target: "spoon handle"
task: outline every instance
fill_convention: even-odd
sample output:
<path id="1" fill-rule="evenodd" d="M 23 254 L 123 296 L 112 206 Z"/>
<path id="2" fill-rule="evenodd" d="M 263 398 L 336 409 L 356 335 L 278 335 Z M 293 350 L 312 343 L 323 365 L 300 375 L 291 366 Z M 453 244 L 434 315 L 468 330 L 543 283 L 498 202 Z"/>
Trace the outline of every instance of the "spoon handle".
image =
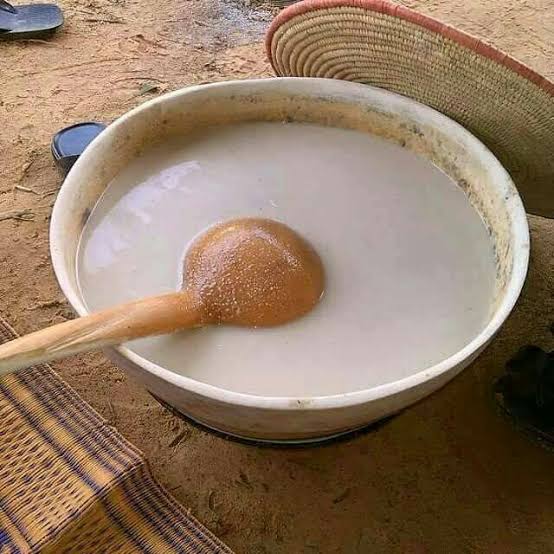
<path id="1" fill-rule="evenodd" d="M 169 333 L 179 329 L 200 325 L 202 320 L 202 306 L 197 297 L 187 291 L 183 291 L 143 299 L 124 304 L 50 327 L 19 338 L 0 346 L 0 375 L 23 368 L 79 353 L 121 343 L 129 340 L 147 336 Z"/>

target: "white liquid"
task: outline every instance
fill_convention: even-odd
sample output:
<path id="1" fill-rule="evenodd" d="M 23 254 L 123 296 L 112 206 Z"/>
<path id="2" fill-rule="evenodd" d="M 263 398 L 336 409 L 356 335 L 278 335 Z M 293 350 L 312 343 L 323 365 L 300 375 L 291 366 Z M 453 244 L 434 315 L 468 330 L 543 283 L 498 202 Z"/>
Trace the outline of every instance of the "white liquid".
<path id="1" fill-rule="evenodd" d="M 215 327 L 136 341 L 129 346 L 140 355 L 178 373 L 231 390 L 271 396 L 312 396 L 354 391 L 397 380 L 436 363 L 460 349 L 482 330 L 489 314 L 495 274 L 491 241 L 481 220 L 459 188 L 444 174 L 425 160 L 397 146 L 362 133 L 303 124 L 251 123 L 209 130 L 196 137 L 164 144 L 131 163 L 109 186 L 90 216 L 82 237 L 78 259 L 78 274 L 84 298 L 91 311 L 129 300 L 180 288 L 182 258 L 188 242 L 203 229 L 224 219 L 246 216 L 259 216 L 281 220 L 310 240 L 320 254 L 326 269 L 326 290 L 320 305 L 307 316 L 291 324 L 270 329 Z"/>

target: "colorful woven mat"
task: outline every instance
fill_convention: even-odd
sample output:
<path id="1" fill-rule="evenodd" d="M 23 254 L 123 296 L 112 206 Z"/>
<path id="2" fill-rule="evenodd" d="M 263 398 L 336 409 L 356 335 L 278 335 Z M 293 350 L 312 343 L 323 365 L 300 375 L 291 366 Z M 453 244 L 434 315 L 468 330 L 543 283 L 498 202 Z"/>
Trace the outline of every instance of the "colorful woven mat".
<path id="1" fill-rule="evenodd" d="M 305 0 L 292 5 L 278 14 L 266 35 L 267 52 L 276 74 L 282 76 L 323 77 L 355 81 L 383 88 L 410 97 L 443 113 L 465 126 L 491 149 L 512 175 L 528 211 L 551 218 L 554 214 L 554 84 L 506 54 L 467 34 L 405 7 L 386 0 Z"/>
<path id="2" fill-rule="evenodd" d="M 45 364 L 18 373 L 2 376 L 0 384 L 0 554 L 32 553 L 39 552 L 47 554 L 77 553 L 81 554 L 164 553 L 197 554 L 232 553 L 229 549 L 183 509 L 153 478 L 144 456 L 104 420 Z M 0 343 L 13 339 L 15 334 L 9 325 L 0 319 Z"/>

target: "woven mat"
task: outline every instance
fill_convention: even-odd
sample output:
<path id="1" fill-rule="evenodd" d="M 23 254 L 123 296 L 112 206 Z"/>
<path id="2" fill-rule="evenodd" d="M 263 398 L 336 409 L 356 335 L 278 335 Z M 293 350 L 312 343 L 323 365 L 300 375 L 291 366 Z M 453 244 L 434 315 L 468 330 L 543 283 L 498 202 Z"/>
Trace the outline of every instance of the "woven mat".
<path id="1" fill-rule="evenodd" d="M 539 215 L 552 215 L 554 209 L 554 84 L 509 56 L 469 35 L 422 14 L 386 0 L 303 0 L 281 11 L 271 25 L 266 36 L 266 48 L 274 70 L 279 76 L 325 77 L 361 82 L 402 94 L 434 108 L 462 124 L 486 144 L 510 172 L 529 211 Z"/>
<path id="2" fill-rule="evenodd" d="M 230 550 L 182 508 L 153 478 L 144 456 L 104 420 L 45 364 L 0 378 L 0 554 L 37 552 L 54 554 L 71 553 L 87 554 L 158 553 L 202 554 L 221 553 L 231 554 Z M 16 337 L 12 328 L 0 318 L 0 344 Z"/>

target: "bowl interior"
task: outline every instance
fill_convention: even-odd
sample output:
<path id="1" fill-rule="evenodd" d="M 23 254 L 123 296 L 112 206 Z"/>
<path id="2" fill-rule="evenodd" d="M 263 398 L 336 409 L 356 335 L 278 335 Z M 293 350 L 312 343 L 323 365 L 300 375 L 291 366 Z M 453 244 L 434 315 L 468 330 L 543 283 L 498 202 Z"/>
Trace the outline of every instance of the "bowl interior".
<path id="1" fill-rule="evenodd" d="M 51 230 L 51 243 L 54 266 L 63 291 L 80 316 L 87 312 L 77 281 L 76 256 L 81 232 L 96 202 L 114 176 L 134 158 L 153 146 L 173 137 L 193 132 L 204 127 L 250 121 L 295 121 L 361 131 L 386 139 L 427 158 L 452 178 L 464 191 L 472 206 L 480 215 L 490 235 L 494 249 L 496 276 L 489 321 L 482 334 L 467 350 L 468 357 L 501 323 L 517 298 L 526 271 L 528 240 L 525 216 L 519 197 L 507 173 L 485 147 L 464 129 L 439 113 L 402 97 L 384 91 L 350 83 L 318 79 L 271 79 L 256 81 L 223 83 L 178 91 L 149 102 L 122 117 L 97 138 L 72 169 L 63 186 L 55 206 Z M 143 359 L 140 365 L 146 367 L 153 364 Z"/>

